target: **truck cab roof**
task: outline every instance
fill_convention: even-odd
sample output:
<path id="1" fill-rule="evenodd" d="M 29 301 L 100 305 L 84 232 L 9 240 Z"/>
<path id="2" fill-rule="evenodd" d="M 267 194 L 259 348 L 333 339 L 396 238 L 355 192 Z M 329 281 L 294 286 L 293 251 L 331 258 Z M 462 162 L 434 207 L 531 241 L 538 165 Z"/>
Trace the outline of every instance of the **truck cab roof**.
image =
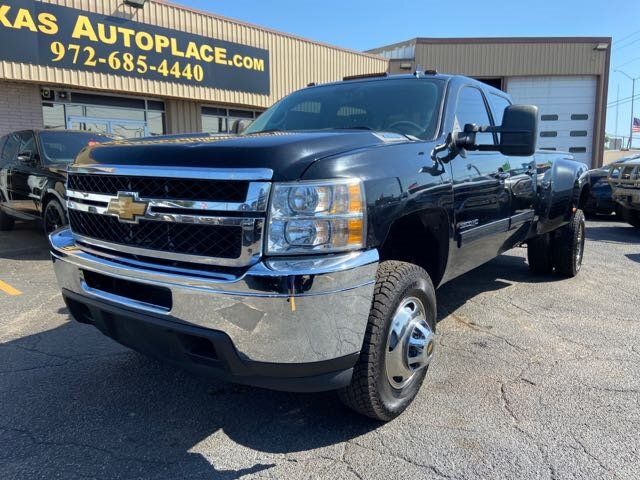
<path id="1" fill-rule="evenodd" d="M 511 101 L 511 97 L 508 93 L 475 79 L 463 75 L 447 74 L 438 73 L 434 71 L 424 71 L 418 70 L 413 73 L 407 74 L 397 74 L 379 73 L 351 76 L 353 77 L 346 77 L 340 81 L 330 82 L 317 84 L 313 83 L 309 84 L 307 88 L 320 88 L 326 86 L 333 86 L 348 83 L 381 82 L 400 79 L 414 79 L 418 80 L 425 79 L 436 79 L 441 80 L 446 83 L 457 82 L 473 85 L 480 88 L 486 92 L 495 94 L 507 98 Z"/>

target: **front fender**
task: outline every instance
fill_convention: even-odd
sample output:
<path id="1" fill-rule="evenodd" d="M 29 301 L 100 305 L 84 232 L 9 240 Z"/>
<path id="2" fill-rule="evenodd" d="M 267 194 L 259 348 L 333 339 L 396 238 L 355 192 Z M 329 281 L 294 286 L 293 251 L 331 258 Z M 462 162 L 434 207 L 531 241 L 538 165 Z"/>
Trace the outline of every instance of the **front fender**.
<path id="1" fill-rule="evenodd" d="M 571 217 L 574 208 L 578 207 L 583 189 L 588 185 L 588 169 L 583 163 L 561 158 L 554 161 L 551 167 L 539 178 L 538 197 L 536 212 L 538 218 L 536 233 L 542 234 L 558 228 L 567 223 Z"/>

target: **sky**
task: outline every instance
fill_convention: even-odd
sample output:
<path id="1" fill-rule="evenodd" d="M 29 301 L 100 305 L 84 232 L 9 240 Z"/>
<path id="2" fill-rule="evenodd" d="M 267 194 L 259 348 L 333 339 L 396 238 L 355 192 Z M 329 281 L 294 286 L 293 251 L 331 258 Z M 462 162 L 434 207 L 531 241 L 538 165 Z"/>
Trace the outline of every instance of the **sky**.
<path id="1" fill-rule="evenodd" d="M 607 116 L 607 133 L 616 134 L 616 114 L 618 135 L 628 134 L 630 119 L 630 101 L 621 102 L 616 110 L 616 98 L 627 99 L 631 97 L 631 80 L 613 70 L 618 68 L 632 77 L 640 77 L 640 2 L 633 0 L 582 0 L 561 0 L 513 1 L 495 0 L 450 2 L 425 0 L 397 0 L 393 1 L 371 0 L 321 0 L 315 1 L 267 0 L 171 0 L 179 4 L 353 50 L 365 50 L 417 37 L 550 36 L 611 36 L 613 40 Z M 640 117 L 640 78 L 636 83 L 636 117 Z"/>

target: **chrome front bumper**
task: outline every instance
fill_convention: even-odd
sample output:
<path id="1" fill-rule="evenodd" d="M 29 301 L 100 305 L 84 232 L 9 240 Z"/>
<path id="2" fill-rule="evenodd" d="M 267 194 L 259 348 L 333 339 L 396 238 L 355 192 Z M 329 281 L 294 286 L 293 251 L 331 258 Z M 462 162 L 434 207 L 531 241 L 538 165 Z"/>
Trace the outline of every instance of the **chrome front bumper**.
<path id="1" fill-rule="evenodd" d="M 378 262 L 378 252 L 374 250 L 337 255 L 269 260 L 256 264 L 237 276 L 222 272 L 179 270 L 175 268 L 137 262 L 101 252 L 91 252 L 78 248 L 69 229 L 61 229 L 50 235 L 51 253 L 58 282 L 62 289 L 92 300 L 165 319 L 170 325 L 176 322 L 223 332 L 228 335 L 241 358 L 248 361 L 288 364 L 300 364 L 326 361 L 358 353 L 362 345 L 371 304 Z M 171 307 L 167 308 L 89 287 L 84 277 L 84 271 L 96 272 L 109 277 L 166 288 L 171 292 Z"/>

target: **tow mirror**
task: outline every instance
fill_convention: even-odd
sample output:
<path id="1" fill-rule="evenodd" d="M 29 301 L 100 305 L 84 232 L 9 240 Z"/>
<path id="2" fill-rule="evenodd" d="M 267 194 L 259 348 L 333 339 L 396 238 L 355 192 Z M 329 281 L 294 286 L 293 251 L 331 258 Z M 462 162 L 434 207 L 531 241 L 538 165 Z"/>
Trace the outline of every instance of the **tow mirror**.
<path id="1" fill-rule="evenodd" d="M 500 135 L 500 150 L 504 155 L 511 156 L 530 156 L 534 154 L 536 147 L 538 124 L 538 107 L 530 105 L 511 105 L 505 108 L 502 125 L 499 128 L 498 132 Z"/>
<path id="2" fill-rule="evenodd" d="M 239 119 L 241 120 L 237 120 L 232 124 L 231 133 L 239 135 L 243 133 L 251 124 L 253 121 L 249 119 Z"/>
<path id="3" fill-rule="evenodd" d="M 454 136 L 456 148 L 474 151 L 498 151 L 507 156 L 530 156 L 534 154 L 536 146 L 538 123 L 538 107 L 529 105 L 510 105 L 504 109 L 502 125 L 497 127 L 487 126 L 478 126 L 474 124 L 465 124 L 463 132 L 457 132 Z M 476 133 L 498 133 L 500 138 L 499 145 L 487 144 L 476 145 Z"/>

